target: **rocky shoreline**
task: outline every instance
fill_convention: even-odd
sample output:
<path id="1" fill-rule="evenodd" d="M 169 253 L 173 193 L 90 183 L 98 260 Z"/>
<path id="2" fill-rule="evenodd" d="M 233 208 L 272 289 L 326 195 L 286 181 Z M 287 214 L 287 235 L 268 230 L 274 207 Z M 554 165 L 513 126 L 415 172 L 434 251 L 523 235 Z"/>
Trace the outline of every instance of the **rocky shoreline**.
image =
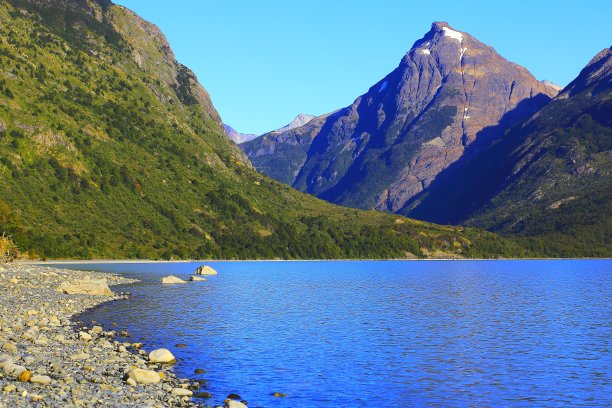
<path id="1" fill-rule="evenodd" d="M 127 296 L 120 294 L 93 294 L 101 281 L 106 280 L 110 286 L 135 282 L 116 274 L 58 269 L 27 264 L 0 264 L 0 406 L 15 407 L 21 406 L 50 407 L 60 406 L 151 407 L 181 407 L 204 406 L 192 401 L 193 394 L 198 392 L 199 384 L 191 380 L 177 378 L 169 364 L 162 364 L 153 357 L 165 352 L 146 353 L 139 343 L 130 343 L 126 333 L 107 331 L 100 326 L 86 327 L 76 324 L 71 318 L 104 302 L 121 300 Z M 74 294 L 75 281 L 85 282 L 87 294 Z M 239 402 L 227 400 L 224 405 L 231 407 L 245 406 Z"/>

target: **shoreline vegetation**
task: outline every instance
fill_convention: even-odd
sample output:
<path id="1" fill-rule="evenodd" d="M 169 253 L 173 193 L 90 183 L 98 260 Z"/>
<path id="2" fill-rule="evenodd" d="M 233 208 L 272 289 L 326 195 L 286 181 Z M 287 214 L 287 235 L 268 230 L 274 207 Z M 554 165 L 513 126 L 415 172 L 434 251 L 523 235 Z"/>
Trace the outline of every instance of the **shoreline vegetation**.
<path id="1" fill-rule="evenodd" d="M 148 353 L 141 348 L 142 344 L 134 341 L 130 333 L 94 326 L 86 326 L 74 320 L 81 314 L 104 303 L 128 299 L 125 294 L 94 295 L 99 285 L 106 287 L 137 282 L 113 273 L 70 270 L 19 262 L 0 265 L 0 397 L 0 406 L 121 406 L 156 407 L 175 406 L 179 407 L 202 406 L 193 397 L 211 397 L 206 392 L 198 391 L 200 384 L 195 381 L 179 378 L 173 373 L 171 365 L 163 364 L 152 356 L 166 354 L 163 349 Z M 225 400 L 225 407 L 244 407 L 239 401 Z M 86 287 L 90 294 L 74 293 L 71 288 Z"/>

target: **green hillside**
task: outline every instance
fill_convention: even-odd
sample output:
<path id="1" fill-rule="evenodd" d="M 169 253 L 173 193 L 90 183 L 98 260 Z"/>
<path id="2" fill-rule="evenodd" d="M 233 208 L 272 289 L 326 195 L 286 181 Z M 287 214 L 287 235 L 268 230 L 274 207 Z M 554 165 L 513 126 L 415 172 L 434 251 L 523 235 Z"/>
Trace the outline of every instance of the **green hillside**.
<path id="1" fill-rule="evenodd" d="M 299 192 L 255 172 L 241 151 L 225 137 L 219 118 L 207 94 L 187 68 L 177 63 L 162 33 L 130 11 L 105 1 L 66 0 L 49 3 L 42 0 L 1 0 L 0 13 L 0 233 L 5 232 L 30 256 L 84 258 L 373 258 L 440 255 L 475 257 L 532 255 L 513 242 L 479 230 L 437 226 L 392 215 L 336 207 Z"/>

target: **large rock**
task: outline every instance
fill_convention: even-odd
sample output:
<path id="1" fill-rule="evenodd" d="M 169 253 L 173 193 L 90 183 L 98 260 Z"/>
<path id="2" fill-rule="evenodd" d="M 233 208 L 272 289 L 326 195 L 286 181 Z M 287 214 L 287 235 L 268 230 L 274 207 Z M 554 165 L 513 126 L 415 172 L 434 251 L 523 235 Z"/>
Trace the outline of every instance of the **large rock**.
<path id="1" fill-rule="evenodd" d="M 47 385 L 51 383 L 51 379 L 49 376 L 43 375 L 34 375 L 30 378 L 30 382 L 33 383 L 44 385 Z"/>
<path id="2" fill-rule="evenodd" d="M 162 348 L 163 349 L 158 349 L 150 352 L 149 357 L 149 362 L 152 363 L 168 364 L 172 364 L 176 363 L 176 359 L 170 351 Z"/>
<path id="3" fill-rule="evenodd" d="M 178 284 L 187 283 L 187 282 L 175 276 L 171 275 L 161 279 L 161 283 L 164 284 Z"/>
<path id="4" fill-rule="evenodd" d="M 226 399 L 224 402 L 224 403 L 225 408 L 247 408 L 247 405 L 239 401 L 234 400 L 230 399 Z"/>
<path id="5" fill-rule="evenodd" d="M 218 272 L 211 267 L 206 265 L 205 265 L 198 267 L 195 272 L 196 274 L 197 275 L 216 275 L 217 273 Z"/>
<path id="6" fill-rule="evenodd" d="M 193 392 L 191 390 L 180 388 L 173 388 L 171 392 L 172 395 L 177 396 L 183 397 L 185 396 L 189 397 L 193 396 Z"/>
<path id="7" fill-rule="evenodd" d="M 159 383 L 161 380 L 160 374 L 152 370 L 148 370 L 136 368 L 129 371 L 127 375 L 127 379 L 131 379 L 138 384 L 148 384 Z"/>
<path id="8" fill-rule="evenodd" d="M 57 291 L 67 294 L 82 294 L 89 295 L 110 296 L 114 295 L 108 286 L 107 281 L 104 279 L 97 280 L 91 279 L 84 279 L 70 282 L 64 282 L 58 287 Z"/>
<path id="9" fill-rule="evenodd" d="M 11 360 L 7 360 L 9 361 L 6 361 L 3 367 L 3 371 L 6 376 L 10 378 L 17 379 L 23 372 L 27 371 L 27 369 L 20 365 L 16 364 Z"/>
<path id="10" fill-rule="evenodd" d="M 190 276 L 189 280 L 192 281 L 206 281 L 207 279 L 200 276 L 196 276 L 198 275 L 194 276 Z"/>

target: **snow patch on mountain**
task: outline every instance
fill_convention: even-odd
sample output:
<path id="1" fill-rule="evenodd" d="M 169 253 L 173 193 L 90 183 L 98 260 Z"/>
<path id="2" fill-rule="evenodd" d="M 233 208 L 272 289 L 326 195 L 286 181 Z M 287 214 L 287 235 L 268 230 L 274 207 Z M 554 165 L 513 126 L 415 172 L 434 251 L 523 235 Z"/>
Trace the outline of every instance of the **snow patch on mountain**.
<path id="1" fill-rule="evenodd" d="M 463 34 L 457 31 L 453 30 L 448 27 L 444 27 L 442 28 L 445 36 L 452 38 L 459 41 L 460 42 L 462 42 L 463 38 Z"/>

